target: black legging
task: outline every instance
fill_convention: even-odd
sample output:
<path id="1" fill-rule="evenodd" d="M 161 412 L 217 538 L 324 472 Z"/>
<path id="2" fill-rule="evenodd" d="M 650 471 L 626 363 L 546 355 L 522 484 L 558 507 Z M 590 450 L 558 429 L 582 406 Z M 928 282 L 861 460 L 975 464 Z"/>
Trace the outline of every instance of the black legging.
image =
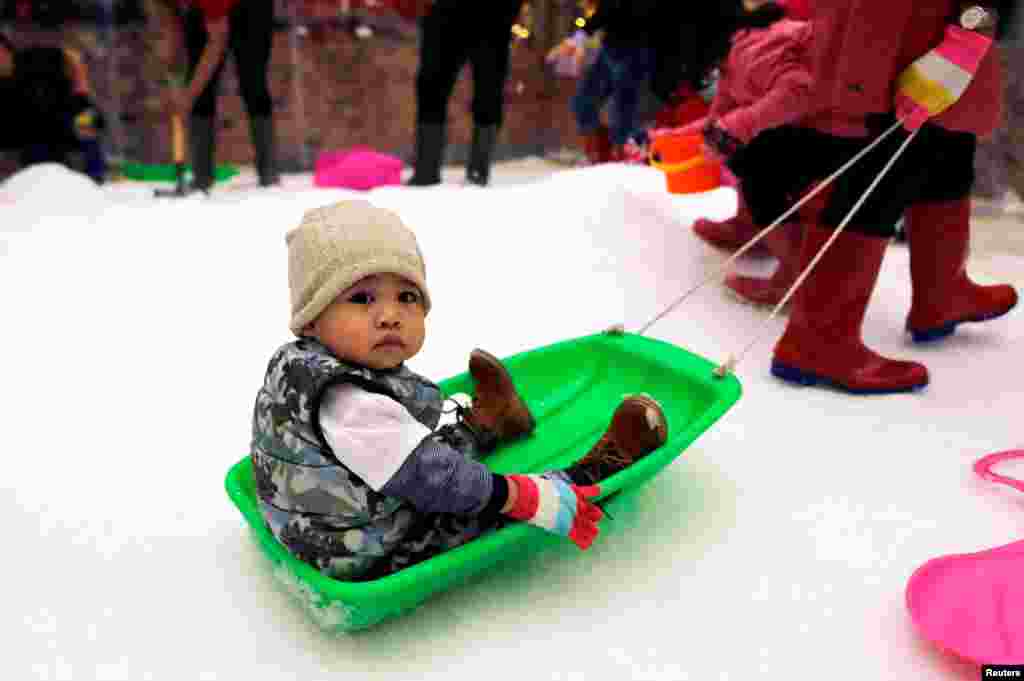
<path id="1" fill-rule="evenodd" d="M 472 66 L 473 88 L 472 110 L 474 125 L 483 126 L 502 125 L 504 105 L 504 87 L 509 69 L 511 27 L 519 12 L 520 0 L 464 0 L 460 2 L 436 1 L 432 9 L 421 21 L 420 59 L 416 82 L 417 123 L 444 124 L 447 119 L 448 102 L 461 69 L 468 61 Z"/>
<path id="2" fill-rule="evenodd" d="M 274 11 L 273 0 L 240 0 L 231 11 L 229 17 L 229 49 L 234 56 L 242 98 L 249 117 L 269 116 L 272 111 L 272 102 L 267 82 L 267 73 L 272 43 Z M 207 41 L 207 34 L 202 13 L 196 9 L 189 9 L 186 14 L 185 37 L 189 59 L 189 76 L 193 74 Z M 216 112 L 217 87 L 224 67 L 223 61 L 217 68 L 212 78 L 196 101 L 192 111 L 193 115 L 212 118 Z"/>
<path id="3" fill-rule="evenodd" d="M 892 237 L 896 223 L 912 204 L 956 201 L 969 197 L 974 181 L 974 159 L 978 138 L 970 133 L 949 131 L 935 124 L 926 123 L 865 202 L 849 225 L 851 229 L 873 236 Z M 881 143 L 838 180 L 822 215 L 822 223 L 837 227 L 910 134 L 901 128 Z M 896 121 L 894 115 L 879 116 L 870 124 L 873 137 L 843 150 L 843 163 Z"/>
<path id="4" fill-rule="evenodd" d="M 853 157 L 896 120 L 892 115 L 878 115 L 870 121 L 871 135 L 864 138 L 843 138 L 807 129 L 785 126 L 762 133 L 730 160 L 729 166 L 740 181 L 743 194 L 756 222 L 766 224 L 772 222 L 815 182 L 824 179 Z M 908 207 L 916 203 L 955 201 L 969 196 L 974 180 L 974 158 L 977 140 L 971 133 L 952 132 L 933 124 L 926 124 L 870 195 L 849 223 L 848 229 L 870 236 L 892 237 L 897 222 Z M 901 128 L 887 138 L 835 181 L 824 211 L 817 217 L 822 224 L 835 227 L 842 221 L 909 135 Z"/>

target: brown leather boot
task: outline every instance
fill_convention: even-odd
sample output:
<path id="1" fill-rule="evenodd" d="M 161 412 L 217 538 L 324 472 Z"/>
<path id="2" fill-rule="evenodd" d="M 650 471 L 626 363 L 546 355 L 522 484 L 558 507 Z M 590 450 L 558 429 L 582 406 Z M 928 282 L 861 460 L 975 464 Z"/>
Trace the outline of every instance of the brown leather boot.
<path id="1" fill-rule="evenodd" d="M 476 386 L 471 408 L 462 420 L 478 434 L 481 441 L 493 445 L 527 436 L 535 429 L 536 423 L 526 404 L 519 395 L 507 370 L 496 357 L 480 349 L 474 349 L 470 355 L 469 370 Z"/>
<path id="2" fill-rule="evenodd" d="M 624 469 L 637 460 L 655 450 L 666 442 L 668 432 L 667 421 L 659 402 L 646 395 L 635 395 L 625 398 L 615 411 L 606 432 L 585 456 L 565 471 L 575 484 L 595 484 Z"/>

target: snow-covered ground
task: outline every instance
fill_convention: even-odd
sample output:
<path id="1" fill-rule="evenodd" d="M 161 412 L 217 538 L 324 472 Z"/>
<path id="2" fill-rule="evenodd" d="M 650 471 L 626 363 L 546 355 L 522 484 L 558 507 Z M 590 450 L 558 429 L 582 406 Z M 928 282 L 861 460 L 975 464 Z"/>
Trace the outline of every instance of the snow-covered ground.
<path id="1" fill-rule="evenodd" d="M 223 489 L 225 471 L 247 453 L 252 402 L 271 351 L 288 339 L 285 235 L 306 210 L 351 194 L 312 188 L 308 177 L 289 177 L 283 187 L 263 191 L 242 180 L 205 198 L 155 199 L 145 184 L 116 184 L 101 189 L 57 166 L 37 166 L 0 184 L 0 275 L 3 433 L 0 511 L 8 537 L 0 602 L 5 678 L 127 680 L 376 679 L 727 680 L 766 679 L 976 679 L 977 669 L 936 652 L 913 634 L 903 603 L 906 581 L 915 568 L 936 555 L 979 550 L 1019 539 L 1024 529 L 1024 498 L 974 479 L 969 465 L 988 452 L 1022 446 L 1024 315 L 963 329 L 943 345 L 912 347 L 901 331 L 910 296 L 905 247 L 892 246 L 866 320 L 865 339 L 881 352 L 923 360 L 932 371 L 933 385 L 918 395 L 865 398 L 783 385 L 767 375 L 771 347 L 784 322 L 729 298 L 717 285 L 707 286 L 651 329 L 650 335 L 722 360 L 760 332 L 768 333 L 737 368 L 745 396 L 679 459 L 629 501 L 586 554 L 566 544 L 442 595 L 406 617 L 354 636 L 324 636 L 277 585 Z M 734 211 L 734 195 L 725 189 L 694 197 L 669 196 L 657 170 L 609 166 L 554 173 L 527 170 L 486 190 L 449 185 L 429 190 L 386 188 L 362 196 L 398 211 L 419 234 L 434 302 L 426 346 L 411 368 L 438 379 L 461 372 L 473 346 L 504 355 L 622 323 L 634 331 L 722 261 L 691 234 L 689 225 L 698 214 L 722 218 Z M 1002 255 L 1000 272 L 1024 273 L 1024 259 Z"/>

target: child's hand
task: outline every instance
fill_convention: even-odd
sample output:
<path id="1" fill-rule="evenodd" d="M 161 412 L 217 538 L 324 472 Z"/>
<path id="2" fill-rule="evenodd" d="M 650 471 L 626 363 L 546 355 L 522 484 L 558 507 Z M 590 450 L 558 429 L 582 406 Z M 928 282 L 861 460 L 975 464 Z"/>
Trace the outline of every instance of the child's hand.
<path id="1" fill-rule="evenodd" d="M 716 156 L 723 160 L 727 160 L 731 157 L 743 146 L 741 141 L 735 137 L 727 130 L 714 122 L 708 121 L 702 130 L 705 144 L 708 149 Z"/>
<path id="2" fill-rule="evenodd" d="M 601 493 L 598 485 L 584 486 L 571 485 L 556 479 L 532 475 L 508 475 L 509 501 L 503 513 L 515 519 L 524 521 L 552 533 L 566 536 L 581 549 L 588 549 L 599 532 L 597 522 L 603 515 L 602 510 L 587 500 Z"/>
<path id="3" fill-rule="evenodd" d="M 163 89 L 162 94 L 162 98 L 165 112 L 170 116 L 174 116 L 187 117 L 192 108 L 193 104 L 188 95 L 186 87 L 177 87 L 172 85 Z"/>
<path id="4" fill-rule="evenodd" d="M 955 26 L 947 26 L 943 43 L 914 62 L 901 73 L 896 81 L 897 91 L 894 102 L 897 116 L 908 131 L 916 130 L 930 118 L 939 114 L 954 104 L 966 90 L 991 46 L 992 39 L 982 34 Z"/>

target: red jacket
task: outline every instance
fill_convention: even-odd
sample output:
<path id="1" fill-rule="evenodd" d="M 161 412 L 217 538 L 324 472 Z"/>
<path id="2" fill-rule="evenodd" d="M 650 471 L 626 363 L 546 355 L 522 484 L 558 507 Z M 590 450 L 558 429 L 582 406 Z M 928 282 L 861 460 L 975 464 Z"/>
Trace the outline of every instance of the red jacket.
<path id="1" fill-rule="evenodd" d="M 812 27 L 809 23 L 782 19 L 763 29 L 744 30 L 734 36 L 729 54 L 720 68 L 720 78 L 709 116 L 743 143 L 748 143 L 761 131 L 797 121 L 805 116 L 812 102 L 811 48 Z"/>
<path id="2" fill-rule="evenodd" d="M 813 15 L 813 9 L 811 0 L 780 0 L 779 4 L 785 8 L 787 16 L 795 20 L 804 21 L 810 20 Z"/>
<path id="3" fill-rule="evenodd" d="M 942 42 L 944 27 L 957 19 L 959 0 L 815 0 L 813 9 L 815 100 L 807 125 L 832 134 L 858 136 L 865 135 L 864 119 L 868 114 L 888 112 L 893 109 L 895 79 L 906 67 Z M 1002 86 L 997 47 L 993 45 L 967 90 L 958 102 L 933 120 L 947 129 L 987 136 L 999 125 L 1002 113 Z"/>
<path id="4" fill-rule="evenodd" d="M 231 10 L 238 0 L 184 0 L 183 4 L 197 7 L 207 19 L 212 20 L 220 19 L 228 15 Z"/>
<path id="5" fill-rule="evenodd" d="M 715 121 L 743 143 L 748 143 L 761 131 L 796 122 L 805 116 L 813 102 L 811 64 L 812 27 L 809 23 L 782 19 L 765 28 L 744 30 L 734 35 L 729 53 L 720 67 L 720 77 L 708 117 L 685 127 L 680 134 L 698 134 L 708 118 Z"/>

